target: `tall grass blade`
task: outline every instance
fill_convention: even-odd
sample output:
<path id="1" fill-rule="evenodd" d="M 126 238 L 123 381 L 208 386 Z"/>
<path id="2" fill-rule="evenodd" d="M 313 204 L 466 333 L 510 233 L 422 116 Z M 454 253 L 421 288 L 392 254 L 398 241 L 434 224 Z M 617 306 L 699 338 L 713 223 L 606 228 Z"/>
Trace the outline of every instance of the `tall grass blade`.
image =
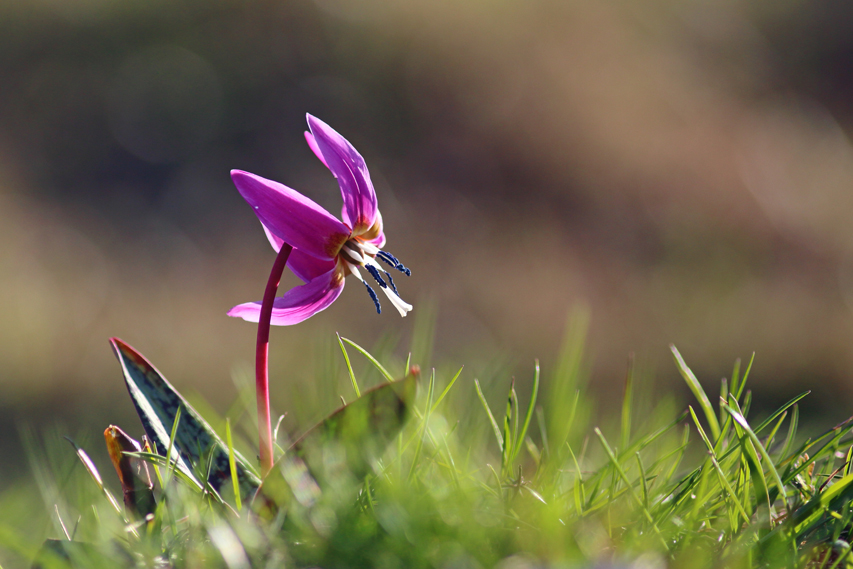
<path id="1" fill-rule="evenodd" d="M 389 382 L 393 382 L 394 379 L 388 371 L 366 350 L 354 342 L 346 338 L 342 338 L 340 339 L 352 346 L 370 361 L 374 366 Z"/>
<path id="2" fill-rule="evenodd" d="M 575 423 L 575 415 L 578 409 L 577 404 L 578 395 L 583 386 L 583 356 L 590 315 L 588 308 L 582 306 L 573 310 L 569 318 L 555 371 L 549 386 L 549 392 L 545 401 L 548 435 L 550 446 L 549 451 L 552 456 L 561 451 Z"/>
<path id="3" fill-rule="evenodd" d="M 785 413 L 800 401 L 811 393 L 811 389 L 796 396 L 775 411 L 757 426 L 753 431 L 757 434 L 761 432 L 781 415 Z"/>
<path id="4" fill-rule="evenodd" d="M 581 469 L 578 461 L 569 443 L 567 442 L 567 448 L 575 470 L 575 482 L 573 488 L 573 494 L 576 510 L 578 515 L 581 516 L 584 514 L 584 505 L 585 500 L 584 481 Z"/>
<path id="5" fill-rule="evenodd" d="M 713 439 L 717 440 L 721 433 L 720 427 L 716 415 L 706 394 L 694 374 L 686 364 L 678 350 L 674 345 L 670 345 L 676 364 L 683 378 L 697 399 L 709 425 Z"/>
<path id="6" fill-rule="evenodd" d="M 513 397 L 514 391 L 514 381 L 513 379 L 507 398 L 506 410 L 503 427 L 503 443 L 501 459 L 501 474 L 504 479 L 510 473 L 511 469 L 510 461 L 512 453 L 514 439 L 512 437 L 512 429 L 511 425 L 515 407 L 515 401 L 516 397 Z"/>
<path id="7" fill-rule="evenodd" d="M 635 455 L 638 467 L 640 478 L 643 502 L 644 507 L 648 509 L 649 507 L 649 490 L 647 484 L 647 478 L 646 473 L 641 456 L 638 451 Z"/>
<path id="8" fill-rule="evenodd" d="M 515 459 L 521 450 L 522 442 L 526 440 L 529 426 L 533 416 L 538 395 L 540 379 L 540 368 L 539 361 L 535 360 L 534 375 L 532 393 L 521 429 L 517 440 L 515 449 L 513 453 L 513 459 Z"/>
<path id="9" fill-rule="evenodd" d="M 99 488 L 103 493 L 112 507 L 125 523 L 127 522 L 121 507 L 111 492 L 104 484 L 100 474 L 94 463 L 89 456 L 88 453 L 69 437 L 65 437 L 75 449 L 76 454 Z"/>
<path id="10" fill-rule="evenodd" d="M 478 379 L 475 379 L 474 382 L 477 395 L 486 412 L 495 435 L 500 450 L 503 451 L 504 447 L 504 440 L 499 427 L 482 392 Z"/>
<path id="11" fill-rule="evenodd" d="M 665 539 L 650 513 L 634 490 L 632 482 L 628 478 L 612 450 L 598 427 L 595 427 L 594 430 L 606 452 L 615 470 L 626 485 L 628 491 L 632 498 L 642 510 L 643 514 L 659 538 L 665 551 L 669 551 L 669 545 Z"/>
<path id="12" fill-rule="evenodd" d="M 753 352 L 748 363 L 741 380 L 736 391 L 733 388 L 732 391 L 735 395 L 736 400 L 740 401 L 744 391 L 755 357 L 755 352 Z M 740 360 L 737 361 L 739 368 Z"/>
<path id="13" fill-rule="evenodd" d="M 741 359 L 737 358 L 734 363 L 731 380 L 731 386 L 730 393 L 735 394 L 739 399 L 739 383 L 740 379 L 739 376 L 741 364 Z M 724 401 L 728 400 L 726 398 Z"/>
<path id="14" fill-rule="evenodd" d="M 340 334 L 336 333 L 336 336 L 348 370 L 348 374 L 350 378 L 357 398 L 360 397 L 360 391 L 351 363 L 344 345 L 341 338 Z"/>
<path id="15" fill-rule="evenodd" d="M 435 369 L 433 368 L 430 379 L 425 410 L 421 435 L 418 439 L 417 445 L 408 476 L 408 481 L 413 479 L 419 460 L 424 441 L 429 431 L 429 422 L 431 414 L 434 393 L 435 381 Z"/>
<path id="16" fill-rule="evenodd" d="M 439 405 L 445 397 L 449 392 L 459 377 L 465 366 L 462 366 L 447 385 L 440 395 L 436 400 L 432 407 L 432 412 L 435 412 Z"/>
<path id="17" fill-rule="evenodd" d="M 621 418 L 621 437 L 620 448 L 624 450 L 628 447 L 631 431 L 631 417 L 633 393 L 634 373 L 634 354 L 630 352 L 628 360 L 628 367 L 625 380 Z"/>
<path id="18" fill-rule="evenodd" d="M 242 508 L 241 494 L 239 490 L 239 482 L 232 439 L 230 418 L 226 418 L 226 441 L 229 453 L 229 465 L 234 493 L 235 503 L 237 512 L 241 512 Z M 278 424 L 276 427 L 276 434 L 278 430 Z"/>
<path id="19" fill-rule="evenodd" d="M 779 453 L 780 462 L 783 458 L 788 456 L 796 435 L 798 427 L 799 412 L 797 403 L 792 407 L 792 415 L 789 424 L 789 426 L 785 441 Z"/>
<path id="20" fill-rule="evenodd" d="M 785 496 L 784 486 L 777 472 L 765 450 L 739 410 L 724 403 L 725 410 L 731 414 L 736 424 L 736 428 L 744 433 L 740 435 L 740 440 L 745 456 L 748 461 L 753 482 L 756 487 L 756 497 L 758 502 L 765 500 L 769 510 L 772 504 L 762 461 L 758 458 L 759 452 L 764 459 L 779 489 L 779 493 Z M 734 398 L 730 397 L 731 404 L 736 405 Z"/>
<path id="21" fill-rule="evenodd" d="M 735 505 L 737 511 L 743 518 L 746 523 L 750 523 L 750 519 L 744 508 L 730 484 L 718 461 L 711 442 L 705 433 L 692 407 L 689 407 L 691 415 L 699 433 L 708 450 L 710 460 L 716 471 L 721 484 L 731 500 Z"/>

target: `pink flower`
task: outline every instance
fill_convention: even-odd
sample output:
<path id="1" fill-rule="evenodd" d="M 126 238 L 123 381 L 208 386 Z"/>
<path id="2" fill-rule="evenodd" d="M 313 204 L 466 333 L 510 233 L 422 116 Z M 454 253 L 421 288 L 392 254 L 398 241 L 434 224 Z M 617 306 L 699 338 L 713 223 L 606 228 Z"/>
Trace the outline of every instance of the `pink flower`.
<path id="1" fill-rule="evenodd" d="M 271 319 L 272 325 L 290 325 L 298 323 L 325 309 L 335 301 L 343 290 L 346 276 L 353 275 L 364 284 L 379 313 L 380 303 L 374 290 L 360 272 L 362 267 L 403 317 L 413 308 L 400 298 L 390 274 L 378 263 L 377 259 L 409 276 L 411 272 L 392 255 L 380 249 L 385 245 L 382 219 L 377 206 L 377 200 L 367 167 L 362 157 L 349 142 L 326 124 L 309 114 L 307 118 L 310 131 L 305 133 L 306 140 L 313 151 L 338 180 L 344 202 L 341 221 L 311 200 L 292 189 L 281 184 L 244 171 L 232 170 L 231 176 L 239 192 L 252 207 L 262 224 L 272 246 L 278 252 L 285 242 L 293 248 L 286 265 L 306 284 L 292 288 L 274 301 Z M 250 302 L 233 307 L 227 315 L 258 323 L 262 302 Z"/>

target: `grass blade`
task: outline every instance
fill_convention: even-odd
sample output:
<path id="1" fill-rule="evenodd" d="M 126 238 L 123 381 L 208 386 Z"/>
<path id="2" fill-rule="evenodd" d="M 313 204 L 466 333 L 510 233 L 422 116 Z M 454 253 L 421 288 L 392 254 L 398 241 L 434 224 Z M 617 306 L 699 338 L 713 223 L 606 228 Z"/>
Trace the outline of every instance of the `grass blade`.
<path id="1" fill-rule="evenodd" d="M 567 440 L 567 445 L 570 456 L 572 460 L 576 475 L 575 482 L 573 489 L 573 493 L 577 515 L 582 516 L 584 512 L 583 504 L 585 500 L 584 482 L 582 472 L 578 461 L 570 445 Z"/>
<path id="2" fill-rule="evenodd" d="M 408 480 L 412 480 L 416 469 L 423 445 L 423 442 L 427 435 L 429 427 L 429 422 L 431 414 L 432 402 L 434 393 L 435 377 L 435 369 L 433 368 L 428 388 L 427 403 L 426 405 L 421 436 L 419 438 L 408 476 Z"/>
<path id="3" fill-rule="evenodd" d="M 678 350 L 674 345 L 670 345 L 676 364 L 683 378 L 697 399 L 709 425 L 713 439 L 717 440 L 721 433 L 720 427 L 716 415 L 706 394 L 694 374 L 686 364 Z"/>
<path id="4" fill-rule="evenodd" d="M 708 449 L 710 460 L 716 471 L 721 484 L 736 507 L 737 512 L 741 515 L 746 523 L 750 524 L 750 519 L 744 508 L 730 484 L 725 474 L 719 464 L 711 442 L 705 433 L 692 407 L 689 407 L 690 412 L 701 438 L 702 438 Z"/>
<path id="5" fill-rule="evenodd" d="M 788 498 L 782 480 L 767 451 L 758 438 L 742 414 L 735 409 L 726 404 L 724 407 L 728 413 L 730 413 L 737 424 L 742 428 L 752 441 L 753 445 L 757 448 L 766 466 L 773 478 L 783 499 Z"/>
<path id="6" fill-rule="evenodd" d="M 340 338 L 342 340 L 350 345 L 358 351 L 370 361 L 376 368 L 389 382 L 393 382 L 395 380 L 388 371 L 368 352 L 363 348 L 354 342 L 346 338 Z"/>
<path id="7" fill-rule="evenodd" d="M 763 421 L 753 430 L 756 434 L 760 433 L 769 425 L 781 415 L 805 397 L 811 393 L 810 389 L 793 398 L 779 408 Z"/>
<path id="8" fill-rule="evenodd" d="M 336 336 L 342 353 L 347 367 L 348 373 L 350 378 L 357 398 L 361 396 L 359 387 L 354 373 L 352 367 L 351 362 L 349 358 L 346 350 L 341 338 L 340 334 L 336 333 Z"/>
<path id="9" fill-rule="evenodd" d="M 464 366 L 459 369 L 459 370 L 454 376 L 445 388 L 441 394 L 436 400 L 432 407 L 432 412 L 435 412 L 438 406 L 453 386 L 459 377 L 464 368 Z"/>
<path id="10" fill-rule="evenodd" d="M 531 420 L 534 413 L 535 406 L 538 395 L 540 379 L 540 367 L 539 362 L 537 359 L 535 362 L 533 386 L 531 397 L 521 429 L 513 455 L 513 459 L 517 456 L 521 449 L 522 441 L 526 440 L 526 437 Z"/>
<path id="11" fill-rule="evenodd" d="M 477 395 L 487 414 L 497 440 L 500 449 L 503 450 L 504 446 L 504 441 L 499 427 L 482 392 L 481 388 L 477 379 L 475 379 L 474 382 Z"/>
<path id="12" fill-rule="evenodd" d="M 634 354 L 630 353 L 628 361 L 628 369 L 626 374 L 621 419 L 621 441 L 620 446 L 623 450 L 627 448 L 630 440 L 631 426 L 631 414 L 633 393 L 634 371 Z"/>
<path id="13" fill-rule="evenodd" d="M 507 402 L 503 428 L 503 443 L 501 461 L 501 475 L 505 478 L 511 471 L 511 466 L 510 462 L 513 445 L 512 432 L 511 424 L 517 397 L 514 397 L 514 379 L 507 397 Z"/>
<path id="14" fill-rule="evenodd" d="M 102 491 L 112 507 L 127 524 L 127 519 L 125 518 L 121 508 L 116 499 L 104 484 L 99 472 L 94 463 L 84 449 L 69 437 L 65 437 L 75 449 L 76 454 L 99 488 Z"/>
<path id="15" fill-rule="evenodd" d="M 239 482 L 237 473 L 236 462 L 234 457 L 233 446 L 231 431 L 230 418 L 226 418 L 226 442 L 229 452 L 229 463 L 237 513 L 242 510 L 241 496 L 239 490 Z M 276 432 L 278 427 L 277 425 Z"/>
<path id="16" fill-rule="evenodd" d="M 626 485 L 628 491 L 643 513 L 645 517 L 652 527 L 659 538 L 665 551 L 669 551 L 669 546 L 650 513 L 634 490 L 633 485 L 625 473 L 612 450 L 598 427 L 594 427 L 594 431 L 600 440 L 610 460 L 619 476 Z"/>

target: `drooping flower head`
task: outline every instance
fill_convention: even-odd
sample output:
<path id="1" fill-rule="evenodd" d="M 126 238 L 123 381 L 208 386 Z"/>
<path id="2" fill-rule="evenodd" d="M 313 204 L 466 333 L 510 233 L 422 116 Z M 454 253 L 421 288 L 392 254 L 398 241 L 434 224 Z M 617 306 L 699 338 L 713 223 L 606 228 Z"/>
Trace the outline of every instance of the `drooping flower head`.
<path id="1" fill-rule="evenodd" d="M 380 302 L 368 279 L 375 283 L 403 317 L 413 308 L 400 298 L 391 275 L 377 260 L 407 275 L 411 272 L 391 254 L 382 249 L 386 242 L 374 188 L 364 159 L 347 140 L 323 122 L 309 114 L 307 118 L 309 129 L 305 134 L 306 141 L 314 153 L 329 169 L 338 181 L 343 198 L 342 221 L 305 196 L 277 182 L 241 170 L 232 170 L 231 176 L 239 192 L 251 206 L 259 219 L 272 246 L 278 252 L 284 243 L 294 247 L 286 264 L 305 284 L 291 289 L 274 301 L 271 320 L 272 325 L 290 325 L 298 323 L 323 310 L 333 303 L 342 292 L 346 276 L 352 275 L 364 284 L 379 313 Z M 227 315 L 258 323 L 261 302 L 250 302 L 233 307 Z M 361 267 L 369 274 L 366 280 L 359 271 Z"/>

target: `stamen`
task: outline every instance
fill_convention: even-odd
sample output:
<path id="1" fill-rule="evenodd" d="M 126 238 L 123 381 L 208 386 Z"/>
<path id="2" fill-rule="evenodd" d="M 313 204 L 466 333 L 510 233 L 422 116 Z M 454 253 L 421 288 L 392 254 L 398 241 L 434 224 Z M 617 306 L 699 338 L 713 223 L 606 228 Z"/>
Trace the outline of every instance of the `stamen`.
<path id="1" fill-rule="evenodd" d="M 369 271 L 373 277 L 374 277 L 384 290 L 387 286 L 379 274 L 379 270 L 386 275 L 393 291 L 399 299 L 399 294 L 391 276 L 389 272 L 384 270 L 376 261 L 375 259 L 365 255 L 365 269 Z"/>
<path id="2" fill-rule="evenodd" d="M 375 305 L 378 314 L 381 314 L 381 307 L 376 294 L 374 290 L 366 282 L 362 280 L 362 281 Z M 382 290 L 387 290 L 386 288 Z"/>
<path id="3" fill-rule="evenodd" d="M 376 307 L 378 314 L 381 314 L 381 307 L 375 292 L 363 278 L 360 272 L 356 266 L 346 260 L 342 260 L 346 265 L 352 274 L 360 281 L 364 284 L 367 289 L 368 293 L 373 301 Z"/>
<path id="4" fill-rule="evenodd" d="M 380 252 L 381 253 L 378 253 L 376 257 L 392 267 L 396 268 L 396 264 L 392 262 L 392 261 L 388 259 Z"/>
<path id="5" fill-rule="evenodd" d="M 399 263 L 398 259 L 391 254 L 381 250 L 377 254 L 377 256 L 383 259 L 387 263 L 395 267 Z"/>
<path id="6" fill-rule="evenodd" d="M 395 294 L 399 295 L 391 274 L 386 271 L 383 270 L 384 274 L 387 276 L 389 283 Z"/>
<path id="7" fill-rule="evenodd" d="M 411 276 L 411 270 L 406 267 L 395 257 L 391 254 L 385 251 L 379 251 L 376 256 L 394 268 L 402 272 L 408 276 Z"/>
<path id="8" fill-rule="evenodd" d="M 386 288 L 388 286 L 385 282 L 381 277 L 376 267 L 371 264 L 366 264 L 365 268 L 382 288 Z"/>

